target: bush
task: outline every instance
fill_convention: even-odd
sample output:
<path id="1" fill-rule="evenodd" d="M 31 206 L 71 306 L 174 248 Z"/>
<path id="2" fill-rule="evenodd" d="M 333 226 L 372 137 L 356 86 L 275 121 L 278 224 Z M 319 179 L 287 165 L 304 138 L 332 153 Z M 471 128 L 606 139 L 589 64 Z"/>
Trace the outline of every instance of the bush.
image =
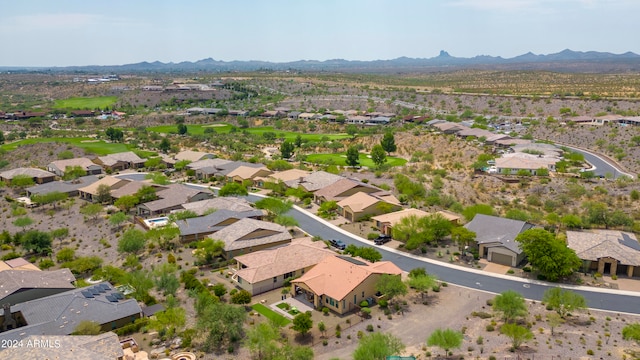
<path id="1" fill-rule="evenodd" d="M 493 299 L 490 299 L 486 300 L 486 305 L 492 307 L 493 305 Z"/>
<path id="2" fill-rule="evenodd" d="M 489 323 L 486 327 L 486 331 L 491 332 L 495 330 L 495 329 L 494 325 L 490 324 Z"/>
<path id="3" fill-rule="evenodd" d="M 590 349 L 587 350 L 587 355 L 594 355 L 594 351 Z"/>
<path id="4" fill-rule="evenodd" d="M 370 240 L 376 240 L 374 239 L 378 238 L 378 233 L 375 233 L 371 232 L 373 233 L 368 233 L 367 235 L 367 239 Z"/>
<path id="5" fill-rule="evenodd" d="M 360 307 L 368 307 L 369 305 L 368 301 L 367 300 L 363 300 L 360 304 Z"/>
<path id="6" fill-rule="evenodd" d="M 478 318 L 484 319 L 491 318 L 492 316 L 492 315 L 486 312 L 477 312 L 473 311 L 471 315 L 475 317 L 480 317 Z"/>
<path id="7" fill-rule="evenodd" d="M 50 259 L 46 258 L 41 260 L 39 264 L 39 268 L 45 270 L 49 268 L 54 266 L 56 264 Z"/>
<path id="8" fill-rule="evenodd" d="M 324 307 L 322 308 L 322 312 L 324 315 L 328 315 L 330 310 L 329 309 L 328 307 Z"/>
<path id="9" fill-rule="evenodd" d="M 381 308 L 386 308 L 388 305 L 388 301 L 384 299 L 380 299 L 378 303 Z"/>
<path id="10" fill-rule="evenodd" d="M 531 267 L 527 266 L 526 266 L 522 268 L 523 272 L 528 272 L 528 273 L 532 271 Z"/>
<path id="11" fill-rule="evenodd" d="M 368 324 L 366 328 L 366 331 L 371 332 L 375 331 L 374 330 L 374 328 L 372 324 Z"/>

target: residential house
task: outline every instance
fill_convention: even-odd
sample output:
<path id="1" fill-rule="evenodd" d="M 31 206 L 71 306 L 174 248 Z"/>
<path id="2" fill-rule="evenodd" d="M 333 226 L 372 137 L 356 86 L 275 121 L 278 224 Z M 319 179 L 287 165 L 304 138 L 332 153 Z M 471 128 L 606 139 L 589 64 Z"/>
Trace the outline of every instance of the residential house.
<path id="1" fill-rule="evenodd" d="M 377 291 L 376 284 L 382 275 L 388 275 L 401 276 L 402 270 L 390 261 L 383 261 L 371 263 L 361 259 L 344 256 L 337 256 L 333 255 L 325 258 L 314 267 L 299 278 L 291 281 L 294 295 L 301 291 L 309 302 L 310 302 L 318 309 L 325 307 L 341 315 L 357 309 L 362 301 L 374 297 Z"/>
<path id="2" fill-rule="evenodd" d="M 30 336 L 53 335 L 70 335 L 82 321 L 92 321 L 100 324 L 102 331 L 110 331 L 131 323 L 141 317 L 141 309 L 135 299 L 127 299 L 108 282 L 103 282 L 95 285 L 71 290 L 10 306 L 5 306 L 3 314 L 0 318 L 0 341 L 18 341 L 23 340 Z"/>
<path id="3" fill-rule="evenodd" d="M 342 200 L 337 203 L 340 215 L 344 217 L 351 222 L 355 222 L 367 216 L 376 216 L 391 211 L 398 211 L 401 207 L 400 202 L 394 196 L 387 192 L 382 192 L 370 194 L 362 192 L 358 192 Z"/>
<path id="4" fill-rule="evenodd" d="M 328 249 L 323 241 L 313 241 L 309 238 L 292 239 L 290 244 L 284 246 L 258 251 L 248 254 L 238 256 L 234 258 L 236 262 L 232 279 L 238 286 L 254 295 L 282 287 L 287 279 L 297 278 L 303 275 L 324 259 L 336 253 Z"/>
<path id="5" fill-rule="evenodd" d="M 328 201 L 339 201 L 354 194 L 359 192 L 370 193 L 376 193 L 382 191 L 382 190 L 372 185 L 367 184 L 356 179 L 343 178 L 330 185 L 317 190 L 314 194 L 314 201 L 319 204 Z"/>
<path id="6" fill-rule="evenodd" d="M 0 268 L 0 304 L 7 304 L 12 305 L 52 295 L 70 290 L 75 288 L 74 283 L 76 279 L 70 271 L 65 268 L 57 270 L 47 271 L 28 269 L 4 269 Z"/>
<path id="7" fill-rule="evenodd" d="M 236 212 L 241 212 L 254 210 L 254 208 L 250 202 L 244 198 L 232 197 L 216 197 L 214 198 L 191 202 L 182 204 L 182 208 L 174 211 L 180 211 L 185 210 L 192 211 L 199 216 L 201 216 L 210 211 L 215 210 L 228 210 Z"/>
<path id="8" fill-rule="evenodd" d="M 129 152 L 116 153 L 103 156 L 96 158 L 94 162 L 102 166 L 105 170 L 114 171 L 119 171 L 131 168 L 131 169 L 135 169 L 143 167 L 146 160 L 141 158 L 133 152 L 129 151 Z"/>
<path id="9" fill-rule="evenodd" d="M 10 184 L 14 177 L 19 176 L 25 176 L 31 178 L 37 184 L 42 184 L 50 182 L 55 180 L 56 174 L 41 169 L 35 168 L 16 168 L 6 171 L 0 172 L 0 180 L 6 182 L 4 183 Z"/>
<path id="10" fill-rule="evenodd" d="M 216 240 L 220 240 L 225 243 L 223 256 L 227 259 L 231 259 L 236 256 L 290 243 L 292 238 L 291 235 L 284 226 L 269 222 L 248 218 L 244 218 L 208 236 Z"/>
<path id="11" fill-rule="evenodd" d="M 195 162 L 186 166 L 189 168 L 195 170 L 196 176 L 199 179 L 207 179 L 213 177 L 226 177 L 231 172 L 242 166 L 254 168 L 263 168 L 265 165 L 258 163 L 253 163 L 238 161 L 233 161 L 215 158 L 217 159 L 207 159 Z"/>
<path id="12" fill-rule="evenodd" d="M 392 236 L 393 226 L 399 223 L 405 218 L 413 216 L 420 218 L 425 217 L 430 215 L 429 213 L 418 209 L 412 208 L 408 208 L 397 211 L 380 215 L 375 216 L 371 218 L 375 227 L 383 234 Z"/>
<path id="13" fill-rule="evenodd" d="M 523 221 L 504 218 L 481 214 L 477 214 L 470 222 L 463 226 L 467 229 L 476 233 L 476 241 L 479 246 L 479 253 L 481 257 L 486 258 L 488 261 L 514 267 L 519 265 L 525 257 L 520 245 L 514 240 L 519 234 L 534 227 L 534 225 Z"/>
<path id="14" fill-rule="evenodd" d="M 187 161 L 194 162 L 207 159 L 211 159 L 216 158 L 214 154 L 204 152 L 188 150 L 186 150 L 178 153 L 173 157 L 178 161 L 182 161 L 186 160 Z"/>
<path id="15" fill-rule="evenodd" d="M 77 158 L 61 160 L 54 161 L 47 165 L 47 170 L 61 177 L 65 176 L 65 172 L 68 167 L 79 167 L 85 171 L 87 175 L 98 175 L 102 173 L 102 168 L 98 165 L 94 163 L 88 158 L 80 157 L 82 158 Z"/>
<path id="16" fill-rule="evenodd" d="M 275 183 L 282 182 L 286 183 L 287 181 L 298 180 L 304 178 L 310 174 L 310 172 L 305 170 L 297 169 L 291 169 L 287 170 L 275 172 L 267 176 L 264 180 L 265 184 L 267 182 Z"/>
<path id="17" fill-rule="evenodd" d="M 113 332 L 108 332 L 98 335 L 76 335 L 72 336 L 58 335 L 31 335 L 21 340 L 24 346 L 0 348 L 0 358 L 7 359 L 35 360 L 50 359 L 79 360 L 121 360 L 125 359 L 125 353 L 117 335 Z"/>
<path id="18" fill-rule="evenodd" d="M 137 206 L 138 214 L 142 216 L 153 216 L 163 214 L 167 214 L 174 210 L 182 209 L 182 204 L 192 202 L 213 198 L 213 194 L 210 190 L 203 188 L 195 189 L 182 184 L 169 184 L 155 193 L 159 199 L 141 204 Z"/>
<path id="19" fill-rule="evenodd" d="M 437 129 L 443 133 L 446 134 L 453 134 L 465 129 L 466 127 L 463 126 L 459 124 L 450 122 L 441 122 L 439 123 L 435 123 L 431 125 L 432 127 Z"/>
<path id="20" fill-rule="evenodd" d="M 506 148 L 522 144 L 530 144 L 534 141 L 525 139 L 512 138 L 508 138 L 500 139 L 495 141 L 494 144 L 497 147 Z"/>
<path id="21" fill-rule="evenodd" d="M 308 192 L 314 192 L 318 190 L 331 185 L 344 178 L 342 176 L 333 174 L 323 171 L 316 171 L 306 176 L 286 181 L 284 181 L 285 185 L 290 188 L 301 188 Z"/>
<path id="22" fill-rule="evenodd" d="M 133 181 L 129 182 L 123 186 L 117 189 L 111 190 L 111 197 L 115 200 L 119 199 L 124 196 L 136 195 L 139 190 L 144 187 L 150 187 L 154 188 L 156 192 L 166 189 L 168 187 L 159 185 L 153 183 L 149 180 L 139 181 Z"/>
<path id="23" fill-rule="evenodd" d="M 23 258 L 16 258 L 9 260 L 4 261 L 0 260 L 0 271 L 11 270 L 31 270 L 40 271 L 41 269 L 35 265 L 28 261 Z"/>
<path id="24" fill-rule="evenodd" d="M 633 233 L 614 230 L 599 230 L 595 229 L 588 231 L 567 231 L 567 246 L 575 251 L 577 256 L 584 261 L 584 270 L 589 270 L 596 271 L 601 274 L 618 275 L 625 275 L 629 277 L 640 277 L 640 245 L 637 238 Z"/>
<path id="25" fill-rule="evenodd" d="M 95 175 L 90 175 L 67 181 L 55 181 L 33 186 L 25 189 L 28 197 L 35 195 L 42 195 L 54 192 L 66 193 L 70 197 L 79 195 L 79 189 L 90 185 L 98 181 L 100 179 Z"/>
<path id="26" fill-rule="evenodd" d="M 556 163 L 560 161 L 558 158 L 552 157 L 545 157 L 522 153 L 516 153 L 514 154 L 505 154 L 505 156 L 495 159 L 495 166 L 498 173 L 515 175 L 522 171 L 524 171 L 532 175 L 537 175 L 540 169 L 543 169 L 548 172 L 556 170 Z"/>
<path id="27" fill-rule="evenodd" d="M 239 166 L 227 174 L 227 180 L 230 182 L 234 182 L 242 184 L 244 181 L 249 180 L 253 183 L 254 179 L 259 178 L 263 178 L 268 176 L 272 174 L 273 172 L 264 166 L 260 167 Z"/>
<path id="28" fill-rule="evenodd" d="M 109 187 L 111 191 L 121 188 L 132 181 L 124 179 L 109 176 L 105 176 L 99 180 L 78 189 L 79 194 L 82 199 L 93 202 L 98 194 L 98 189 L 101 185 L 105 185 Z"/>
<path id="29" fill-rule="evenodd" d="M 234 211 L 221 209 L 215 211 L 210 214 L 203 216 L 181 220 L 175 222 L 180 231 L 180 240 L 185 243 L 200 240 L 242 219 L 249 218 L 260 220 L 265 214 L 263 210 L 253 209 L 246 211 Z"/>

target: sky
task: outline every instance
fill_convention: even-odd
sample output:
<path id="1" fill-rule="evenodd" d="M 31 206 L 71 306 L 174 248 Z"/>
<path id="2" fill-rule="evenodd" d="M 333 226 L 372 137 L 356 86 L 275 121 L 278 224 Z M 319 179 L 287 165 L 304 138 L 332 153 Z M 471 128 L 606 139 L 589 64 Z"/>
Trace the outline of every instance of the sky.
<path id="1" fill-rule="evenodd" d="M 19 1 L 3 1 L 0 7 L 0 66 L 34 67 L 131 64 L 144 61 L 179 62 L 212 58 L 216 60 L 259 60 L 277 62 L 338 59 L 355 60 L 386 60 L 400 57 L 425 58 L 436 57 L 442 49 L 457 57 L 472 57 L 478 55 L 513 57 L 529 52 L 540 54 L 556 53 L 565 49 L 619 53 L 630 51 L 640 54 L 637 20 L 640 10 L 640 0 L 179 0 L 120 0 L 98 1 L 76 0 L 23 0 Z"/>

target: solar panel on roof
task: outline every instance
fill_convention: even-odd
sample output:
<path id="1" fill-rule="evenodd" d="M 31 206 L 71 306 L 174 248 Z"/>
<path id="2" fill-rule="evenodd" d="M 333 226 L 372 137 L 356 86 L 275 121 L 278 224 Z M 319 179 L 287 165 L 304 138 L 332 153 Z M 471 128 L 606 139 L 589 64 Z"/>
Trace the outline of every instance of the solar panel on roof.
<path id="1" fill-rule="evenodd" d="M 99 286 L 105 290 L 109 290 L 111 289 L 109 285 L 105 283 L 101 283 L 103 284 L 97 285 Z"/>
<path id="2" fill-rule="evenodd" d="M 82 291 L 81 294 L 86 298 L 94 298 L 94 295 L 89 291 Z"/>
<path id="3" fill-rule="evenodd" d="M 117 292 L 115 292 L 110 295 L 114 296 L 116 299 L 120 300 L 124 299 L 124 297 L 121 293 Z"/>
<path id="4" fill-rule="evenodd" d="M 92 293 L 94 295 L 99 295 L 100 293 L 100 291 L 94 287 L 92 287 L 87 290 Z"/>
<path id="5" fill-rule="evenodd" d="M 116 298 L 112 295 L 107 295 L 105 296 L 108 301 L 113 302 L 118 302 L 118 299 Z"/>
<path id="6" fill-rule="evenodd" d="M 106 289 L 102 288 L 104 287 L 98 286 L 93 287 L 99 292 L 101 293 L 105 293 L 106 291 Z"/>

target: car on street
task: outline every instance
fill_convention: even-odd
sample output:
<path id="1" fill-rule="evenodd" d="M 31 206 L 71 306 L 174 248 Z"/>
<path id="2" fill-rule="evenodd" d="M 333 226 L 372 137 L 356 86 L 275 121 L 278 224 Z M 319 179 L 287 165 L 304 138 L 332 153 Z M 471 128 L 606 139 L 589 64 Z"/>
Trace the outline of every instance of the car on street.
<path id="1" fill-rule="evenodd" d="M 345 250 L 346 246 L 346 245 L 343 241 L 335 239 L 332 239 L 329 241 L 331 245 L 332 246 L 340 250 Z"/>
<path id="2" fill-rule="evenodd" d="M 390 235 L 382 234 L 381 234 L 375 239 L 374 240 L 374 244 L 377 245 L 382 245 L 392 240 Z"/>

